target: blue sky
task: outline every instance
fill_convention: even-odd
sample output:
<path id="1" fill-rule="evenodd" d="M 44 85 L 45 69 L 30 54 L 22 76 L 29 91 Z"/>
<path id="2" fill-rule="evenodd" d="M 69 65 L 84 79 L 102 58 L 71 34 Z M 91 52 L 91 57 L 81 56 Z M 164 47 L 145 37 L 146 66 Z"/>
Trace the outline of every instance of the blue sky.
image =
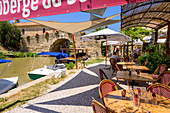
<path id="1" fill-rule="evenodd" d="M 35 19 L 45 21 L 50 21 L 65 22 L 78 22 L 89 21 L 90 17 L 90 14 L 89 13 L 81 12 L 74 12 L 76 13 L 72 13 L 64 14 L 56 15 L 41 17 L 33 18 L 31 19 Z M 116 6 L 112 7 L 108 7 L 105 12 L 102 18 L 103 18 L 117 14 L 121 12 L 121 6 Z M 113 30 L 118 32 L 120 27 L 121 22 L 120 24 L 120 22 L 115 24 L 109 25 L 109 28 Z M 112 18 L 112 20 L 120 20 L 120 16 L 115 16 L 117 17 Z M 19 21 L 24 22 L 29 22 L 26 20 L 22 19 Z"/>

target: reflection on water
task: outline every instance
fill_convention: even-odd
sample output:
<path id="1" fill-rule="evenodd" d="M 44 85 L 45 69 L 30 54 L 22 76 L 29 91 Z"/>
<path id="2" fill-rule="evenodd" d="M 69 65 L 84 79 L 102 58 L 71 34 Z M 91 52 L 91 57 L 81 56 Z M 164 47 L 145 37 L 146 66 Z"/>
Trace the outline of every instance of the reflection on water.
<path id="1" fill-rule="evenodd" d="M 11 60 L 12 62 L 8 69 L 1 75 L 3 76 L 0 76 L 0 78 L 6 78 L 10 77 L 17 76 L 19 77 L 18 84 L 21 85 L 26 83 L 30 81 L 31 81 L 27 74 L 27 72 L 31 71 L 31 69 L 33 64 L 34 58 L 32 57 L 28 57 L 30 58 L 9 58 L 6 60 Z M 55 63 L 55 59 L 57 58 L 54 57 L 40 57 L 36 58 L 37 60 L 35 61 L 34 68 L 32 69 L 36 69 L 44 66 L 45 65 L 53 65 Z M 6 64 L 0 64 L 0 73 L 5 69 L 8 64 L 9 63 L 4 63 Z M 41 65 L 44 63 L 44 65 L 42 66 L 38 66 Z M 45 60 L 45 64 L 44 62 Z"/>

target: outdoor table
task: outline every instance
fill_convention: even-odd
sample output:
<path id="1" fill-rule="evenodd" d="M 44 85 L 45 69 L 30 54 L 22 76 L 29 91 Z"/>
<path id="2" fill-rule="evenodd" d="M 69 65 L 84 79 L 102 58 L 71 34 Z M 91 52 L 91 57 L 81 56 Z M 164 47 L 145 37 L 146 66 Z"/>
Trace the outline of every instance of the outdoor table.
<path id="1" fill-rule="evenodd" d="M 134 81 L 141 81 L 150 82 L 154 82 L 154 79 L 150 76 L 151 75 L 147 73 L 143 73 L 137 74 L 137 72 L 136 71 L 132 71 L 131 73 L 131 77 L 129 74 L 129 71 L 117 71 L 116 77 L 117 79 L 132 80 L 132 89 L 133 87 Z M 129 85 L 128 81 L 127 82 Z"/>
<path id="2" fill-rule="evenodd" d="M 134 65 L 123 65 L 123 69 L 130 69 L 143 70 L 149 70 L 146 66 L 142 66 Z"/>
<path id="3" fill-rule="evenodd" d="M 135 65 L 135 62 L 117 62 L 117 65 Z"/>
<path id="4" fill-rule="evenodd" d="M 170 99 L 168 99 L 160 95 L 157 95 L 156 93 L 157 102 L 158 104 L 156 105 L 152 104 L 151 97 L 152 99 L 152 93 L 144 91 L 142 97 L 138 97 L 140 98 L 139 107 L 135 107 L 133 104 L 132 97 L 132 93 L 130 93 L 130 90 L 126 90 L 126 98 L 124 99 L 122 99 L 121 92 L 123 90 L 116 90 L 118 91 L 113 91 L 108 93 L 104 98 L 105 106 L 112 111 L 116 112 L 117 113 L 140 113 L 170 113 Z M 137 95 L 137 90 L 135 90 L 134 91 Z"/>

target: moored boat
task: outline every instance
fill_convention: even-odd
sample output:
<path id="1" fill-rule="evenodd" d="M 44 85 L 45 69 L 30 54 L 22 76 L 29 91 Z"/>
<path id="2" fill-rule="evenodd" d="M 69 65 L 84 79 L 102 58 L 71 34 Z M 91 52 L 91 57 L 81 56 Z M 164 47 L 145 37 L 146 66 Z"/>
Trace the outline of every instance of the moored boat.
<path id="1" fill-rule="evenodd" d="M 60 77 L 62 75 L 64 75 L 66 66 L 63 64 L 56 64 L 58 63 L 57 60 L 61 58 L 65 58 L 68 57 L 68 54 L 64 53 L 56 52 L 42 52 L 37 54 L 38 55 L 47 55 L 54 56 L 56 57 L 56 61 L 54 65 L 47 66 L 45 65 L 44 67 L 33 70 L 34 71 L 27 72 L 28 75 L 31 80 L 35 80 L 48 75 L 53 74 L 55 75 L 55 78 Z"/>
<path id="2" fill-rule="evenodd" d="M 18 82 L 18 77 L 16 76 L 17 77 L 5 78 L 0 79 L 0 94 L 4 93 L 17 86 Z M 10 60 L 0 59 L 0 64 L 5 63 L 9 63 L 7 67 L 5 69 L 0 75 L 1 76 L 9 66 L 11 63 L 11 61 Z"/>
<path id="3" fill-rule="evenodd" d="M 18 77 L 16 76 L 17 77 L 6 78 L 0 79 L 0 94 L 4 93 L 17 86 L 18 81 Z"/>

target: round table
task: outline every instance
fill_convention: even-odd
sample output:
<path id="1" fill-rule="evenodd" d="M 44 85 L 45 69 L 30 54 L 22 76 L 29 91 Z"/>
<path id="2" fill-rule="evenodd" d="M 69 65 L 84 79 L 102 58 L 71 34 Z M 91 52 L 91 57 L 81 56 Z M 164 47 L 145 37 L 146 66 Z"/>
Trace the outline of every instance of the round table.
<path id="1" fill-rule="evenodd" d="M 122 99 L 121 92 L 123 90 L 116 90 L 118 91 L 113 91 L 107 94 L 104 98 L 104 100 L 106 107 L 112 111 L 120 113 L 128 113 L 126 112 L 133 113 L 164 113 L 170 113 L 170 99 L 168 99 L 162 96 L 158 95 L 156 95 L 157 100 L 158 104 L 156 105 L 152 104 L 151 97 L 152 99 L 152 93 L 148 93 L 144 92 L 143 93 L 142 97 L 140 97 L 140 103 L 139 107 L 135 107 L 133 104 L 132 97 L 132 93 L 130 93 L 130 90 L 126 90 L 126 98 L 124 99 Z M 147 94 L 147 97 L 149 98 L 144 98 L 146 97 L 145 94 Z M 136 89 L 134 92 L 137 93 Z"/>

